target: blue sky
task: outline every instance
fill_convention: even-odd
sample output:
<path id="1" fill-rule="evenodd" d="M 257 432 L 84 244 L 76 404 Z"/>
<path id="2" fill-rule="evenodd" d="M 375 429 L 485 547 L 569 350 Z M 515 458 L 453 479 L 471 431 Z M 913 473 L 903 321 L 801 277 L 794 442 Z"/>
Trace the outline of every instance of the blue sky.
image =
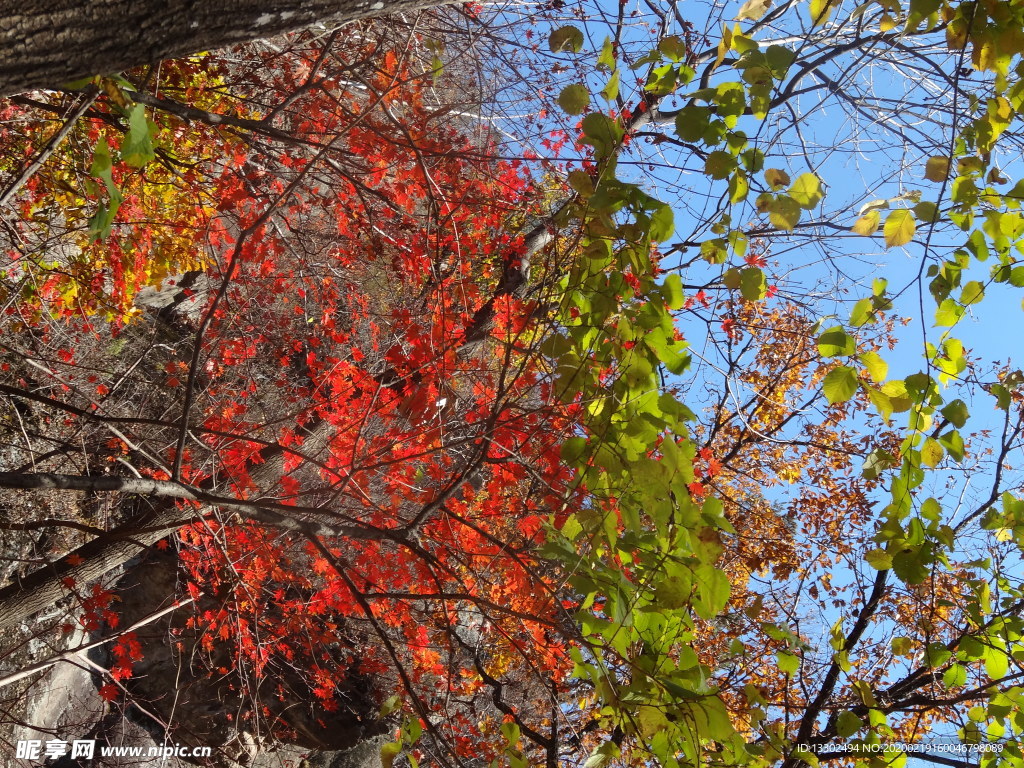
<path id="1" fill-rule="evenodd" d="M 781 45 L 797 53 L 799 62 L 820 62 L 800 80 L 809 90 L 773 110 L 765 121 L 745 116 L 736 124 L 766 156 L 765 167 L 784 170 L 793 178 L 808 172 L 821 178 L 827 195 L 793 232 L 773 232 L 755 206 L 756 190 L 742 204 L 728 206 L 726 182 L 707 178 L 701 149 L 655 138 L 658 131 L 673 138 L 672 126 L 653 129 L 620 158 L 620 176 L 638 183 L 675 209 L 677 228 L 675 242 L 699 243 L 714 236 L 710 226 L 728 209 L 732 227 L 761 235 L 770 279 L 782 296 L 800 300 L 824 328 L 846 321 L 855 300 L 870 294 L 874 279 L 885 277 L 894 305 L 891 315 L 910 320 L 895 327 L 896 347 L 885 354 L 891 379 L 922 370 L 925 342 L 940 343 L 946 330 L 933 325 L 934 304 L 921 277 L 929 265 L 944 260 L 965 237 L 953 226 L 920 227 L 914 240 L 903 247 L 886 249 L 880 233 L 868 238 L 848 231 L 866 205 L 885 200 L 882 216 L 922 200 L 948 206 L 949 186 L 925 178 L 926 159 L 950 153 L 956 132 L 963 127 L 972 96 L 984 98 L 988 87 L 959 52 L 947 52 L 942 37 L 898 40 L 883 48 L 857 44 L 864 25 L 879 24 L 877 8 L 858 20 L 853 2 L 839 5 L 828 23 L 812 31 L 804 5 L 793 4 L 772 24 L 755 25 L 752 35 L 762 46 Z M 636 106 L 639 91 L 630 78 L 645 75 L 647 67 L 628 68 L 644 54 L 663 23 L 675 35 L 689 22 L 692 45 L 701 56 L 694 68 L 709 86 L 738 76 L 727 60 L 714 74 L 707 71 L 724 24 L 733 29 L 740 2 L 689 2 L 677 5 L 598 2 L 586 4 L 580 17 L 573 14 L 573 5 L 535 17 L 535 37 L 523 39 L 507 100 L 492 117 L 512 135 L 525 126 L 537 139 L 558 128 L 573 136 L 576 119 L 552 110 L 541 116 L 537 90 L 546 90 L 549 102 L 567 84 L 581 80 L 589 84 L 595 108 Z M 1020 330 L 1021 292 L 1007 285 L 989 285 L 989 264 L 974 264 L 965 280 L 978 280 L 988 286 L 980 314 L 969 309 L 953 331 L 976 364 L 977 381 L 951 385 L 947 399 L 962 397 L 972 412 L 971 431 L 998 430 L 1002 414 L 977 383 L 994 381 L 996 368 L 1024 357 Z M 714 306 L 720 291 L 708 290 L 713 305 L 705 312 L 680 316 L 680 326 L 702 361 L 679 384 L 693 392 L 721 386 L 723 305 Z M 991 459 L 968 458 L 967 470 L 952 463 L 939 466 L 920 496 L 934 495 L 953 509 L 953 519 L 989 494 L 993 469 Z M 724 266 L 704 264 L 696 246 L 674 249 L 662 266 L 680 269 L 685 283 L 700 285 L 720 279 Z M 598 94 L 609 74 L 595 70 L 594 60 L 608 37 L 619 39 L 621 97 L 611 105 Z M 586 42 L 579 56 L 548 53 L 546 42 L 550 31 L 570 22 L 582 28 Z M 994 158 L 1008 178 L 1021 169 L 1021 141 L 1012 133 Z M 832 573 L 836 583 L 872 578 L 873 571 L 862 563 Z M 698 87 L 698 80 L 661 104 L 666 112 L 686 105 Z M 839 613 L 827 610 L 819 616 L 806 616 L 805 629 L 826 630 Z M 769 499 L 783 507 L 795 490 L 784 484 L 765 492 Z M 1007 487 L 1019 487 L 1024 477 L 1017 468 L 1002 475 Z M 850 424 L 870 434 L 878 425 L 864 420 Z M 571 141 L 561 159 L 572 159 Z M 729 264 L 743 264 L 735 255 Z"/>

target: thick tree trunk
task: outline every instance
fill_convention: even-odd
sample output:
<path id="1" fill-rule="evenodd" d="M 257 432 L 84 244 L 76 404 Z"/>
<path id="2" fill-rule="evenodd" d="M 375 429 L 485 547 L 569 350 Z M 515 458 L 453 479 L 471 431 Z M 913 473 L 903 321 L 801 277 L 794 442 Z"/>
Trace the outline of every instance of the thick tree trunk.
<path id="1" fill-rule="evenodd" d="M 309 27 L 318 22 L 333 24 L 441 4 L 453 0 L 202 0 L 88 0 L 0 0 L 0 97 L 38 88 L 53 88 L 73 80 L 98 74 L 119 72 L 132 67 Z"/>

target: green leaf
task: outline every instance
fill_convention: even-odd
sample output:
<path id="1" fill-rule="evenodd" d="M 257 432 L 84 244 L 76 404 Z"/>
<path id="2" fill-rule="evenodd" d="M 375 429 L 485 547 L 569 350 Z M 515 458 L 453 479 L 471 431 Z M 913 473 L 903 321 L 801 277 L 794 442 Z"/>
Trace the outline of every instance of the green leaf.
<path id="1" fill-rule="evenodd" d="M 883 449 L 877 448 L 870 453 L 865 461 L 864 467 L 862 473 L 865 478 L 871 480 L 877 479 L 883 471 L 892 467 L 895 462 L 894 457 Z"/>
<path id="2" fill-rule="evenodd" d="M 818 205 L 824 196 L 818 177 L 810 173 L 805 173 L 798 177 L 793 183 L 789 190 L 790 195 L 803 209 L 812 209 Z"/>
<path id="3" fill-rule="evenodd" d="M 749 185 L 745 177 L 742 172 L 736 172 L 729 178 L 729 197 L 730 203 L 735 204 L 740 202 L 747 198 L 749 190 Z"/>
<path id="4" fill-rule="evenodd" d="M 902 636 L 891 638 L 890 646 L 894 654 L 898 656 L 905 656 L 910 654 L 914 647 L 914 643 L 911 638 Z"/>
<path id="5" fill-rule="evenodd" d="M 916 547 L 908 547 L 895 553 L 893 559 L 893 570 L 900 579 L 910 585 L 919 584 L 925 581 L 929 576 L 933 558 L 930 555 L 930 548 L 924 544 Z"/>
<path id="6" fill-rule="evenodd" d="M 866 297 L 857 301 L 851 311 L 850 320 L 850 326 L 859 327 L 873 321 L 873 312 L 874 308 L 872 299 Z"/>
<path id="7" fill-rule="evenodd" d="M 567 114 L 574 115 L 580 115 L 590 103 L 590 97 L 589 92 L 586 87 L 580 84 L 571 84 L 563 89 L 558 98 L 559 105 Z"/>
<path id="8" fill-rule="evenodd" d="M 101 137 L 94 148 L 93 155 L 93 159 L 89 169 L 90 174 L 106 181 L 111 180 L 112 159 L 110 154 L 109 147 L 105 137 Z"/>
<path id="9" fill-rule="evenodd" d="M 674 273 L 667 276 L 661 286 L 661 293 L 664 300 L 669 309 L 676 310 L 681 309 L 685 302 L 680 275 Z"/>
<path id="10" fill-rule="evenodd" d="M 783 195 L 769 202 L 768 207 L 770 222 L 776 227 L 783 230 L 790 230 L 794 229 L 799 221 L 801 214 L 801 210 L 799 204 L 790 197 Z"/>
<path id="11" fill-rule="evenodd" d="M 676 133 L 682 140 L 692 142 L 700 141 L 708 130 L 710 119 L 710 111 L 707 107 L 695 106 L 686 106 L 681 109 L 675 118 L 675 127 Z"/>
<path id="12" fill-rule="evenodd" d="M 669 720 L 661 708 L 648 705 L 644 705 L 637 708 L 634 714 L 637 726 L 640 733 L 645 739 L 651 739 L 658 733 L 666 729 L 669 725 Z"/>
<path id="13" fill-rule="evenodd" d="M 864 723 L 857 715 L 849 711 L 844 711 L 839 714 L 836 722 L 837 734 L 842 738 L 847 738 L 851 736 L 863 727 Z"/>
<path id="14" fill-rule="evenodd" d="M 693 593 L 693 584 L 689 570 L 680 564 L 671 560 L 666 562 L 662 570 L 664 575 L 657 583 L 655 590 L 655 598 L 656 604 L 663 608 L 676 609 L 688 606 Z"/>
<path id="15" fill-rule="evenodd" d="M 101 137 L 95 148 L 92 162 L 90 166 L 90 173 L 103 181 L 109 198 L 107 202 L 100 201 L 95 212 L 88 221 L 89 233 L 91 240 L 105 240 L 111 233 L 116 214 L 124 198 L 112 178 L 112 159 L 105 137 Z"/>
<path id="16" fill-rule="evenodd" d="M 892 558 L 885 550 L 876 548 L 869 551 L 865 554 L 865 561 L 872 567 L 877 570 L 889 570 L 892 566 Z"/>
<path id="17" fill-rule="evenodd" d="M 886 378 L 888 371 L 888 363 L 876 352 L 872 350 L 864 352 L 859 355 L 859 359 L 864 365 L 868 373 L 872 380 L 878 383 L 882 382 Z"/>
<path id="18" fill-rule="evenodd" d="M 121 148 L 121 157 L 126 164 L 135 168 L 142 168 L 155 158 L 151 130 L 155 133 L 155 127 L 147 120 L 144 105 L 136 104 L 131 110 L 129 117 L 129 130 Z"/>
<path id="19" fill-rule="evenodd" d="M 663 242 L 671 238 L 675 231 L 674 216 L 672 208 L 668 205 L 661 205 L 651 214 L 650 235 L 651 240 L 658 242 Z"/>
<path id="20" fill-rule="evenodd" d="M 777 653 L 778 666 L 779 670 L 785 674 L 792 675 L 798 671 L 800 660 L 798 656 L 785 652 L 781 651 Z"/>
<path id="21" fill-rule="evenodd" d="M 835 326 L 828 329 L 818 336 L 817 341 L 819 354 L 823 357 L 849 356 L 855 353 L 856 346 L 854 338 L 848 334 L 842 326 Z"/>
<path id="22" fill-rule="evenodd" d="M 623 135 L 623 130 L 618 122 L 599 112 L 591 112 L 584 117 L 581 123 L 582 132 L 584 137 L 583 141 L 593 146 L 595 155 L 599 160 L 608 157 L 614 150 Z"/>
<path id="23" fill-rule="evenodd" d="M 561 458 L 568 464 L 572 466 L 578 465 L 586 454 L 587 448 L 587 439 L 583 437 L 573 437 L 565 440 L 561 447 L 560 452 Z"/>
<path id="24" fill-rule="evenodd" d="M 941 414 L 958 429 L 964 427 L 969 416 L 969 411 L 964 400 L 957 399 L 952 401 L 941 410 Z"/>
<path id="25" fill-rule="evenodd" d="M 947 327 L 954 326 L 962 318 L 964 311 L 964 307 L 952 299 L 947 298 L 940 303 L 935 313 L 935 324 L 940 327 Z"/>
<path id="26" fill-rule="evenodd" d="M 869 399 L 876 410 L 887 423 L 894 410 L 891 398 L 885 392 L 868 387 L 867 391 Z M 865 477 L 869 479 L 876 479 L 868 475 L 868 470 L 865 469 Z"/>
<path id="27" fill-rule="evenodd" d="M 740 290 L 742 297 L 750 301 L 759 301 L 765 297 L 767 289 L 767 285 L 765 275 L 761 269 L 754 267 L 747 267 L 740 271 Z"/>
<path id="28" fill-rule="evenodd" d="M 601 91 L 601 95 L 609 102 L 613 102 L 618 96 L 620 88 L 620 76 L 619 71 L 617 68 L 611 75 L 607 83 Z"/>
<path id="29" fill-rule="evenodd" d="M 1009 389 L 1001 384 L 992 384 L 989 391 L 996 399 L 996 407 L 1004 411 L 1008 409 L 1011 401 L 1011 393 Z"/>
<path id="30" fill-rule="evenodd" d="M 736 167 L 737 162 L 735 157 L 728 152 L 721 150 L 717 150 L 710 153 L 706 159 L 704 173 L 715 179 L 724 179 L 728 177 Z"/>
<path id="31" fill-rule="evenodd" d="M 617 745 L 611 741 L 607 741 L 594 750 L 584 763 L 582 768 L 603 768 L 620 755 L 620 751 Z"/>
<path id="32" fill-rule="evenodd" d="M 402 701 L 400 697 L 396 695 L 394 695 L 387 698 L 382 705 L 378 716 L 382 718 L 386 717 L 395 711 L 400 708 Z"/>
<path id="33" fill-rule="evenodd" d="M 795 52 L 781 45 L 770 45 L 765 52 L 766 61 L 775 78 L 779 80 L 783 79 L 796 56 Z"/>
<path id="34" fill-rule="evenodd" d="M 696 597 L 693 607 L 698 616 L 706 620 L 714 618 L 727 604 L 731 589 L 729 579 L 723 571 L 710 564 L 702 564 L 694 570 L 694 579 L 696 590 Z"/>
<path id="35" fill-rule="evenodd" d="M 884 225 L 883 232 L 887 247 L 896 247 L 904 245 L 911 241 L 916 231 L 916 225 L 913 213 L 907 209 L 898 209 L 891 212 L 887 217 Z"/>
<path id="36" fill-rule="evenodd" d="M 829 403 L 834 404 L 847 401 L 856 393 L 858 386 L 857 372 L 849 366 L 839 366 L 828 373 L 823 382 L 823 391 Z"/>
<path id="37" fill-rule="evenodd" d="M 981 301 L 984 297 L 984 286 L 979 281 L 971 281 L 964 286 L 961 294 L 960 303 L 965 306 L 972 305 Z"/>
<path id="38" fill-rule="evenodd" d="M 939 436 L 938 441 L 947 451 L 952 459 L 958 462 L 963 460 L 965 455 L 964 450 L 965 450 L 963 440 L 959 432 L 954 430 Z"/>
<path id="39" fill-rule="evenodd" d="M 1008 660 L 1007 655 L 1001 647 L 999 647 L 998 641 L 994 644 L 985 648 L 984 658 L 986 673 L 993 681 L 999 681 L 1008 674 Z"/>
<path id="40" fill-rule="evenodd" d="M 733 82 L 719 84 L 716 88 L 713 100 L 717 105 L 717 114 L 722 117 L 727 128 L 733 128 L 746 109 L 746 103 L 745 92 L 742 84 Z"/>
<path id="41" fill-rule="evenodd" d="M 402 742 L 390 742 L 383 745 L 380 750 L 380 761 L 383 768 L 392 768 L 395 760 L 402 750 Z"/>
<path id="42" fill-rule="evenodd" d="M 556 53 L 561 52 L 570 52 L 575 53 L 579 52 L 582 48 L 584 41 L 583 33 L 577 28 L 572 26 L 564 26 L 552 32 L 549 39 L 549 46 L 551 51 Z"/>
<path id="43" fill-rule="evenodd" d="M 661 39 L 658 44 L 658 50 L 671 60 L 677 63 L 683 61 L 686 56 L 686 45 L 683 39 L 675 34 Z"/>
<path id="44" fill-rule="evenodd" d="M 730 267 L 723 275 L 722 280 L 725 287 L 731 290 L 736 290 L 740 288 L 741 282 L 741 269 L 734 267 Z"/>
<path id="45" fill-rule="evenodd" d="M 934 223 L 938 221 L 939 215 L 939 209 L 935 202 L 928 201 L 922 201 L 912 208 L 917 219 L 925 223 Z"/>
<path id="46" fill-rule="evenodd" d="M 957 688 L 966 684 L 967 680 L 967 671 L 965 667 L 959 664 L 954 664 L 947 669 L 943 675 L 943 683 L 948 688 Z"/>
<path id="47" fill-rule="evenodd" d="M 597 67 L 606 71 L 610 71 L 616 69 L 616 63 L 614 53 L 614 48 L 611 37 L 606 37 L 599 55 L 597 59 Z"/>
<path id="48" fill-rule="evenodd" d="M 567 179 L 570 187 L 584 198 L 590 198 L 594 193 L 594 183 L 592 177 L 587 172 L 580 170 L 574 170 L 569 173 Z"/>

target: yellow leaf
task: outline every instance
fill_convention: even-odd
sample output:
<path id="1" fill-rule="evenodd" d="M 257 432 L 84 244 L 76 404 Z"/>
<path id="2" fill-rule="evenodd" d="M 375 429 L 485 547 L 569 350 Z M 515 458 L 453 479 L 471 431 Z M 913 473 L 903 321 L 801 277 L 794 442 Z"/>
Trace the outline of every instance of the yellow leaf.
<path id="1" fill-rule="evenodd" d="M 767 184 L 773 189 L 778 189 L 790 183 L 790 176 L 783 170 L 772 168 L 767 168 L 764 173 L 764 177 Z"/>
<path id="2" fill-rule="evenodd" d="M 878 227 L 880 220 L 880 215 L 878 210 L 871 210 L 857 220 L 851 228 L 852 232 L 860 235 L 869 236 L 875 233 Z"/>
<path id="3" fill-rule="evenodd" d="M 809 13 L 812 26 L 823 24 L 827 21 L 831 14 L 833 5 L 833 0 L 809 0 Z"/>
<path id="4" fill-rule="evenodd" d="M 941 446 L 934 439 L 929 437 L 926 440 L 921 450 L 921 460 L 924 465 L 930 467 L 935 467 L 942 459 L 944 452 Z"/>
<path id="5" fill-rule="evenodd" d="M 771 6 L 772 0 L 746 0 L 738 11 L 737 19 L 742 20 L 758 20 L 764 15 Z"/>
<path id="6" fill-rule="evenodd" d="M 928 159 L 926 163 L 924 176 L 928 180 L 936 182 L 944 182 L 948 177 L 950 166 L 950 158 L 943 156 L 933 156 Z"/>
<path id="7" fill-rule="evenodd" d="M 912 211 L 905 209 L 899 209 L 891 212 L 886 219 L 883 229 L 884 236 L 887 247 L 893 247 L 905 245 L 911 241 L 916 231 L 916 223 Z"/>
<path id="8" fill-rule="evenodd" d="M 711 69 L 713 71 L 723 62 L 726 55 L 731 48 L 732 42 L 732 33 L 725 24 L 723 24 L 722 33 L 722 37 L 717 48 L 717 53 L 716 60 Z"/>

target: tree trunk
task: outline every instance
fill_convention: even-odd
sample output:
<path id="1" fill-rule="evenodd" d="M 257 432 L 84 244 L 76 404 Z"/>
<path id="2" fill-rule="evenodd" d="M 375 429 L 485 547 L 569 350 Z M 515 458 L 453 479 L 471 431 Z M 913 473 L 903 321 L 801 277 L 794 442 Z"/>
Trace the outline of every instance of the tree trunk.
<path id="1" fill-rule="evenodd" d="M 38 88 L 55 88 L 70 81 L 99 74 L 119 72 L 132 67 L 306 28 L 317 22 L 339 24 L 353 20 L 442 4 L 453 0 L 206 0 L 199 2 L 171 0 L 0 0 L 0 97 Z"/>

